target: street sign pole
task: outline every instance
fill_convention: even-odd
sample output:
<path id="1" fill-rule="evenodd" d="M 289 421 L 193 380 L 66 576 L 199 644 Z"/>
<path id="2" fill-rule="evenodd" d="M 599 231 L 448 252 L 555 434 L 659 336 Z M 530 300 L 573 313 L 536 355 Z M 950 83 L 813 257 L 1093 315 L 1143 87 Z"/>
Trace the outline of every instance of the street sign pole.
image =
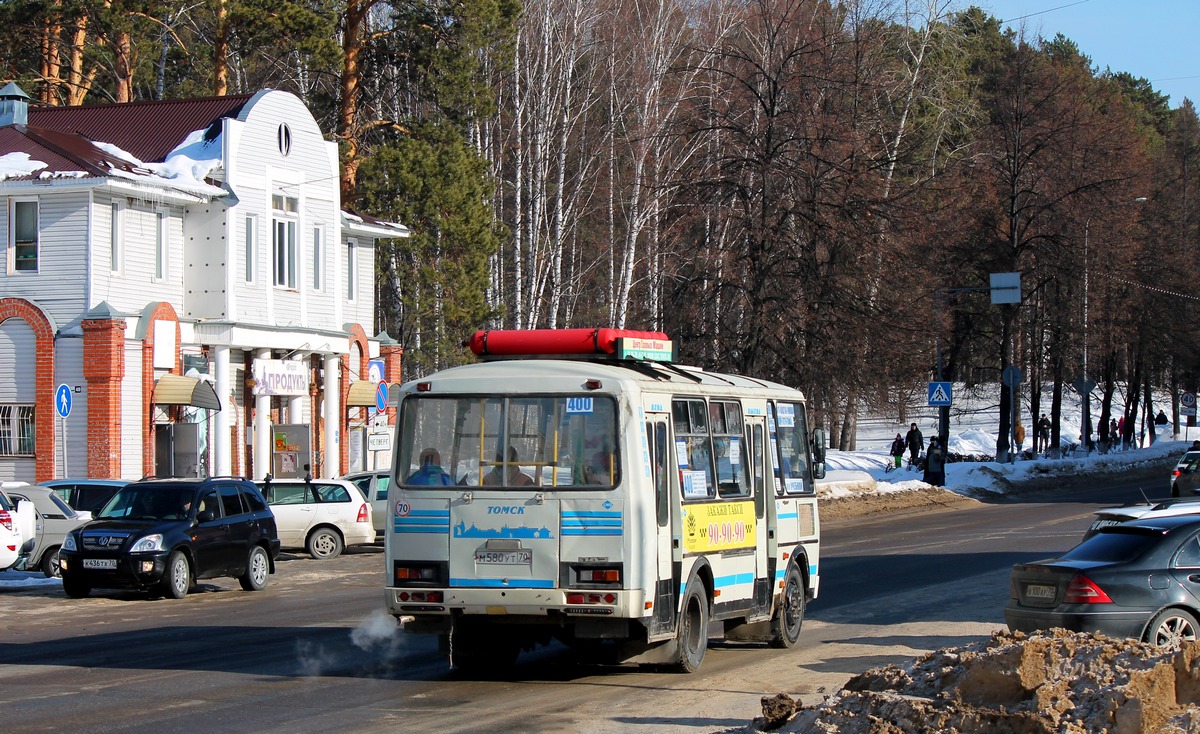
<path id="1" fill-rule="evenodd" d="M 59 385 L 55 392 L 55 405 L 56 411 L 59 416 L 61 453 L 61 472 L 58 476 L 63 477 L 67 476 L 67 445 L 66 420 L 70 414 L 73 402 L 72 393 L 70 387 L 64 383 Z"/>

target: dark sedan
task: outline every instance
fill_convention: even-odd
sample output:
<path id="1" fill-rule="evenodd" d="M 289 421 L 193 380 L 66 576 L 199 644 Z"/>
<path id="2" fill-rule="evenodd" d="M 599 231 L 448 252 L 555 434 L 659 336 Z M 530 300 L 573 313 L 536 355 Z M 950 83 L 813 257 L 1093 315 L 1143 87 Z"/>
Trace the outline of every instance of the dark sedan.
<path id="1" fill-rule="evenodd" d="M 1163 645 L 1197 639 L 1200 623 L 1200 519 L 1192 515 L 1135 520 L 1104 528 L 1059 557 L 1025 564 L 1014 564 L 1010 579 L 1010 600 L 1004 611 L 1009 630 L 1029 632 L 1059 627 L 1074 631 L 1099 632 L 1118 637 L 1128 637 Z"/>

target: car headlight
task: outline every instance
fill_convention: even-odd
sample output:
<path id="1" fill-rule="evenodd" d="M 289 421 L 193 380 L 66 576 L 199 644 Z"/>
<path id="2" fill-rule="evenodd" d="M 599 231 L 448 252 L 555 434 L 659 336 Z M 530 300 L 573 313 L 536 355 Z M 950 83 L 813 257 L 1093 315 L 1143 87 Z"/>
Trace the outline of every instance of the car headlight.
<path id="1" fill-rule="evenodd" d="M 162 549 L 162 542 L 163 536 L 160 534 L 153 534 L 144 537 L 138 540 L 131 549 L 132 552 L 158 551 Z"/>
<path id="2" fill-rule="evenodd" d="M 74 534 L 68 533 L 65 537 L 62 546 L 62 550 L 71 551 L 77 551 L 76 539 Z"/>

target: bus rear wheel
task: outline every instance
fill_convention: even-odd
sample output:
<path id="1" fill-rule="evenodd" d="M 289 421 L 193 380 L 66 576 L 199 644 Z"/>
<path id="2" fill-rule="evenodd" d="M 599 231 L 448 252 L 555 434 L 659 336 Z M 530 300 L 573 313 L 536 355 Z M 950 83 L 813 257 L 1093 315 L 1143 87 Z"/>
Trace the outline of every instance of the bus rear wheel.
<path id="1" fill-rule="evenodd" d="M 683 673 L 693 673 L 699 670 L 707 649 L 709 614 L 706 596 L 702 592 L 703 586 L 694 581 L 688 587 L 683 598 L 679 617 L 676 627 L 676 658 L 673 664 L 674 669 Z"/>
<path id="2" fill-rule="evenodd" d="M 784 589 L 779 606 L 771 620 L 772 637 L 769 643 L 770 647 L 792 649 L 798 642 L 803 622 L 806 600 L 806 596 L 803 577 L 795 564 L 790 564 L 785 579 Z"/>
<path id="3" fill-rule="evenodd" d="M 457 622 L 448 636 L 447 643 L 450 665 L 466 673 L 481 675 L 486 674 L 494 675 L 514 666 L 520 652 L 520 647 L 511 634 L 506 635 L 489 625 Z"/>

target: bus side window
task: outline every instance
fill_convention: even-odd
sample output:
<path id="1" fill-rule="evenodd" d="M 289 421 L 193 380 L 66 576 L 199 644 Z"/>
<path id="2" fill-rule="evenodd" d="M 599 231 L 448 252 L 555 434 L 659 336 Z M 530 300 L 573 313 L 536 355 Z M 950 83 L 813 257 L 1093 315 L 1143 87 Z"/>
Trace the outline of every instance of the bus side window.
<path id="1" fill-rule="evenodd" d="M 713 465 L 712 444 L 708 429 L 708 410 L 704 400 L 673 400 L 673 417 L 683 499 L 688 500 L 712 498 L 716 496 Z"/>
<path id="2" fill-rule="evenodd" d="M 755 501 L 756 515 L 760 519 L 765 517 L 765 479 L 766 475 L 763 426 L 757 423 L 752 426 L 751 434 L 752 450 L 751 477 Z"/>
<path id="3" fill-rule="evenodd" d="M 651 464 L 652 478 L 655 489 L 657 523 L 659 527 L 666 527 L 669 522 L 669 467 L 666 423 L 662 422 L 647 422 L 646 427 L 647 435 L 651 457 Z"/>
<path id="4" fill-rule="evenodd" d="M 737 402 L 713 401 L 710 405 L 710 424 L 715 452 L 718 488 L 720 497 L 749 497 L 751 487 L 748 475 L 748 461 L 740 406 Z"/>

